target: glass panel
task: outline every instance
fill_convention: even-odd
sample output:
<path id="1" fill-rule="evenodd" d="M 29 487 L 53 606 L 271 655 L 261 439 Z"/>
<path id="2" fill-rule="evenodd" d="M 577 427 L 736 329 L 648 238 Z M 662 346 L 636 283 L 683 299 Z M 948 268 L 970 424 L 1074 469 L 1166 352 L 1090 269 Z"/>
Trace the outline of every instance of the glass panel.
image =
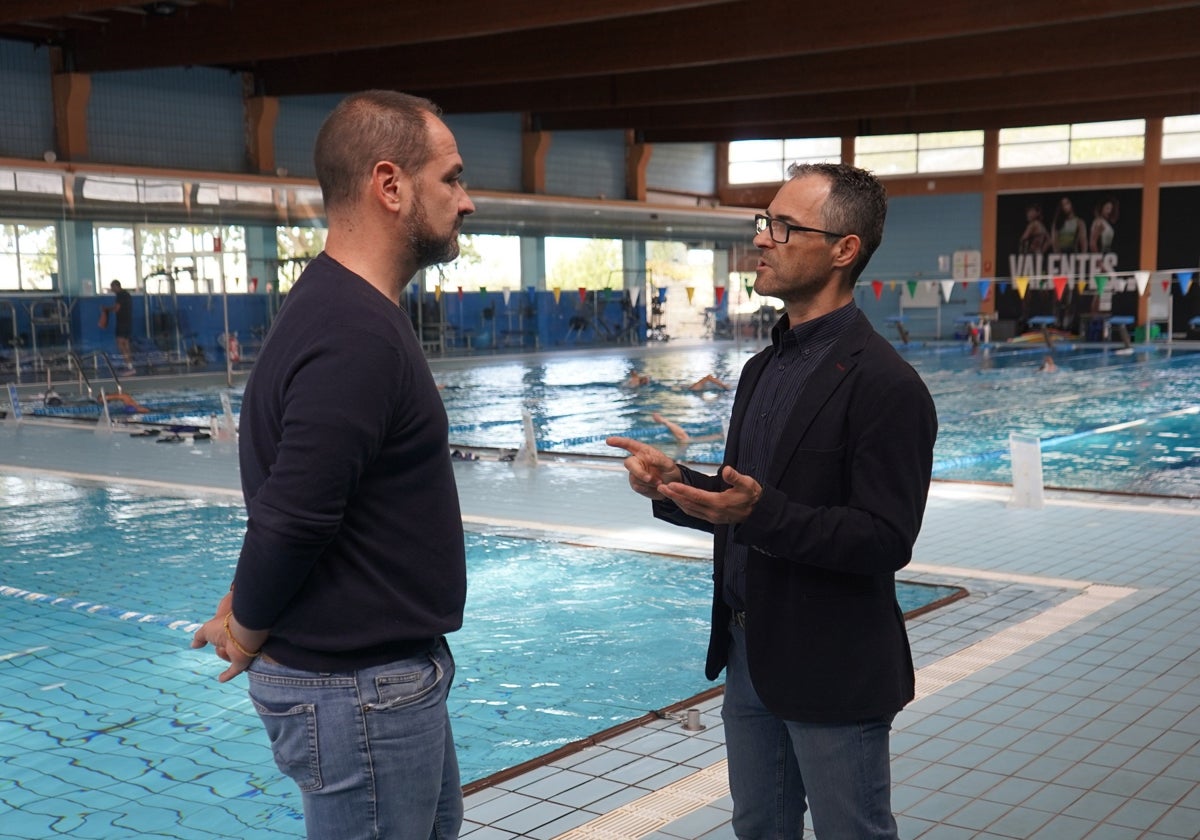
<path id="1" fill-rule="evenodd" d="M 869 154 L 856 153 L 855 160 L 856 165 L 879 176 L 907 174 L 912 174 L 916 172 L 916 150 L 904 152 L 889 152 Z"/>
<path id="2" fill-rule="evenodd" d="M 1185 116 L 1175 116 L 1165 118 L 1163 122 L 1163 129 L 1165 134 L 1180 132 L 1195 132 L 1200 131 L 1200 115 L 1189 115 Z"/>
<path id="3" fill-rule="evenodd" d="M 1000 129 L 999 142 L 1002 147 L 1006 144 L 1058 140 L 1067 140 L 1071 135 L 1070 126 L 1065 124 L 1055 125 L 1024 127 Z"/>
<path id="4" fill-rule="evenodd" d="M 622 269 L 623 262 L 620 240 L 558 237 L 545 237 L 546 276 L 547 288 L 569 290 L 581 288 L 590 289 L 620 288 L 623 282 Z"/>
<path id="5" fill-rule="evenodd" d="M 15 253 L 0 250 L 0 289 L 8 291 L 20 291 L 20 277 L 19 262 Z"/>
<path id="6" fill-rule="evenodd" d="M 1185 133 L 1176 133 L 1164 136 L 1162 157 L 1166 159 L 1200 158 L 1200 131 Z"/>
<path id="7" fill-rule="evenodd" d="M 918 136 L 919 149 L 924 150 L 944 148 L 967 148 L 978 147 L 982 148 L 984 137 L 983 131 L 972 130 L 970 131 L 960 131 L 929 133 L 923 133 Z"/>
<path id="8" fill-rule="evenodd" d="M 983 167 L 983 147 L 978 148 L 966 147 L 931 149 L 923 149 L 918 154 L 918 171 L 924 173 L 970 171 L 981 171 Z"/>
<path id="9" fill-rule="evenodd" d="M 1143 159 L 1144 137 L 1140 136 L 1134 137 L 1108 137 L 1076 139 L 1071 142 L 1071 165 L 1078 165 L 1107 162 L 1128 161 L 1137 161 Z"/>
<path id="10" fill-rule="evenodd" d="M 999 147 L 999 168 L 1026 168 L 1068 165 L 1070 158 L 1070 146 L 1068 141 L 1055 141 L 1036 143 L 1030 142 Z"/>
<path id="11" fill-rule="evenodd" d="M 778 160 L 783 158 L 783 142 L 779 140 L 749 140 L 747 141 L 735 141 L 728 144 L 728 158 L 731 163 L 737 162 Z"/>
<path id="12" fill-rule="evenodd" d="M 862 154 L 870 154 L 886 152 L 917 150 L 917 136 L 913 134 L 900 134 L 896 135 L 866 136 L 855 138 L 856 159 Z"/>
<path id="13" fill-rule="evenodd" d="M 809 162 L 827 161 L 832 162 L 840 162 L 841 154 L 841 139 L 836 137 L 825 137 L 821 138 L 801 138 L 785 140 L 783 144 L 783 158 L 789 161 L 803 160 Z"/>
<path id="14" fill-rule="evenodd" d="M 1128 120 L 1072 124 L 1071 129 L 1071 135 L 1073 139 L 1143 136 L 1145 132 L 1145 120 Z"/>
<path id="15" fill-rule="evenodd" d="M 729 167 L 729 183 L 734 184 L 769 183 L 782 181 L 784 176 L 783 160 L 777 159 L 766 162 L 751 162 L 731 163 Z"/>

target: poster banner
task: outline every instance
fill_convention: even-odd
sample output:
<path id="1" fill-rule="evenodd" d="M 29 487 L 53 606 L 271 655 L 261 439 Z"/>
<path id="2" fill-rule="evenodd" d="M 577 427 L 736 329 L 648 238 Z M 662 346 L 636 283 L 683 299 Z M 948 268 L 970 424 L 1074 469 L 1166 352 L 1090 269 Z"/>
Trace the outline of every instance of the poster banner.
<path id="1" fill-rule="evenodd" d="M 1026 276 L 1035 279 L 1068 278 L 1071 287 L 1082 281 L 1093 287 L 1095 276 L 1139 270 L 1142 194 L 1140 189 L 1107 189 L 1103 190 L 1070 190 L 1042 193 L 1002 194 L 998 198 L 996 275 L 1000 277 Z"/>

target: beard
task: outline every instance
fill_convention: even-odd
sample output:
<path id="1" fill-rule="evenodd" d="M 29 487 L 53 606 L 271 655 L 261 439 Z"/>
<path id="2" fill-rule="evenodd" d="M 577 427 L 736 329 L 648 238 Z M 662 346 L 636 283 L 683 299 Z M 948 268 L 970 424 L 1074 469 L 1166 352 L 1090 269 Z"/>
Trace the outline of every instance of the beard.
<path id="1" fill-rule="evenodd" d="M 459 254 L 458 234 L 461 225 L 457 223 L 449 236 L 441 237 L 431 230 L 423 205 L 418 199 L 414 204 L 413 212 L 409 223 L 408 232 L 409 246 L 419 269 L 455 260 Z"/>

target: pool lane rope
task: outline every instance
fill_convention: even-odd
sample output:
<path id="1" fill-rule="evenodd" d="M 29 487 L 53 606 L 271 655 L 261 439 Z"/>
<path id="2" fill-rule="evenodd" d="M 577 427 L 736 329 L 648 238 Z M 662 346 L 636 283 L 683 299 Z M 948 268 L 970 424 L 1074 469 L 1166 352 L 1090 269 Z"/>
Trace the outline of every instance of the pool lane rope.
<path id="1" fill-rule="evenodd" d="M 150 624 L 193 633 L 203 624 L 191 621 L 175 619 L 169 617 L 116 608 L 110 606 L 66 597 L 34 592 L 5 585 L 0 585 L 0 596 L 17 598 L 30 603 L 40 603 L 81 612 L 91 615 L 99 615 L 139 624 Z"/>

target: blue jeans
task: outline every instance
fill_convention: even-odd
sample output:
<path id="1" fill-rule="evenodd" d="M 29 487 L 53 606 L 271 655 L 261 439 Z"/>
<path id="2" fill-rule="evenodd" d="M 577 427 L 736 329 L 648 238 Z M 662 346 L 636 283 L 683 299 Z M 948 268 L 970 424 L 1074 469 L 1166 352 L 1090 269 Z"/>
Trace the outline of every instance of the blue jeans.
<path id="1" fill-rule="evenodd" d="M 277 766 L 301 788 L 308 840 L 452 840 L 458 836 L 463 814 L 462 795 L 446 700 L 454 674 L 454 661 L 444 639 L 430 651 L 412 658 L 354 672 L 319 673 L 297 670 L 259 658 L 249 669 L 249 694 L 268 733 Z"/>
<path id="2" fill-rule="evenodd" d="M 813 831 L 818 840 L 862 840 L 899 837 L 890 804 L 889 736 L 893 717 L 842 724 L 816 724 L 782 720 L 763 706 L 751 682 L 747 667 L 744 629 L 732 623 L 723 710 L 730 785 L 734 806 L 732 825 L 738 840 L 801 840 L 806 806 L 811 810 Z"/>

